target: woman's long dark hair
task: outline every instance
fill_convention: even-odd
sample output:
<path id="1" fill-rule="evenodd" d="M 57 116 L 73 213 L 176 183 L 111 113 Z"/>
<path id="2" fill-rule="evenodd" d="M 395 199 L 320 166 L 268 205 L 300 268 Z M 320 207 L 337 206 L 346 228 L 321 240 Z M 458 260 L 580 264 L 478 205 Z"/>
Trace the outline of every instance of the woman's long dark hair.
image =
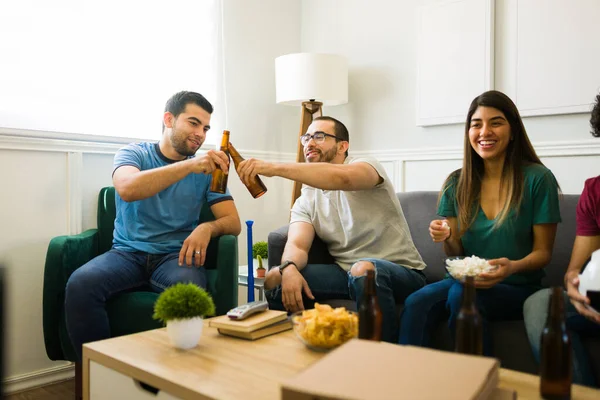
<path id="1" fill-rule="evenodd" d="M 487 91 L 474 99 L 469 107 L 465 127 L 463 168 L 450 175 L 444 184 L 443 191 L 447 190 L 450 185 L 457 180 L 455 191 L 458 208 L 458 220 L 460 228 L 460 235 L 464 234 L 475 220 L 479 208 L 481 193 L 481 184 L 484 174 L 484 165 L 483 160 L 475 151 L 471 145 L 469 138 L 469 133 L 472 116 L 479 107 L 487 107 L 494 108 L 502 112 L 510 125 L 511 138 L 506 149 L 506 154 L 502 173 L 500 191 L 506 194 L 506 200 L 502 209 L 498 215 L 495 225 L 498 226 L 505 222 L 511 209 L 519 209 L 523 196 L 524 178 L 521 166 L 533 163 L 543 165 L 536 153 L 528 137 L 517 107 L 510 98 L 500 91 Z"/>

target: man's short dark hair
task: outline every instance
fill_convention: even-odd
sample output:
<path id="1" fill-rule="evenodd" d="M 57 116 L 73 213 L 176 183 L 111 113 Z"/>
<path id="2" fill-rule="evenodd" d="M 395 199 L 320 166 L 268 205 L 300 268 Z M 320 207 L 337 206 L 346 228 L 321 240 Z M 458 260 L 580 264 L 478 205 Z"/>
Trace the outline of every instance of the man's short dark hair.
<path id="1" fill-rule="evenodd" d="M 348 130 L 344 124 L 340 121 L 332 117 L 326 116 L 321 116 L 314 119 L 313 121 L 328 121 L 334 123 L 334 133 L 336 137 L 340 140 L 349 142 L 349 134 Z M 346 151 L 345 154 L 346 158 L 348 155 L 348 151 Z"/>
<path id="2" fill-rule="evenodd" d="M 198 93 L 194 92 L 185 91 L 181 91 L 173 95 L 167 102 L 165 106 L 165 112 L 169 112 L 176 117 L 184 111 L 187 104 L 193 103 L 197 105 L 212 115 L 213 108 L 211 104 L 205 97 Z"/>
<path id="3" fill-rule="evenodd" d="M 213 107 L 209 101 L 202 95 L 196 92 L 185 91 L 181 91 L 173 95 L 167 102 L 165 106 L 165 112 L 170 112 L 176 118 L 184 111 L 187 105 L 191 103 L 195 104 L 203 109 L 211 115 L 213 111 Z M 163 125 L 163 131 L 164 129 L 164 123 Z"/>
<path id="4" fill-rule="evenodd" d="M 596 97 L 596 101 L 591 113 L 590 123 L 592 130 L 591 132 L 593 136 L 598 137 L 600 137 L 600 95 L 599 93 Z"/>

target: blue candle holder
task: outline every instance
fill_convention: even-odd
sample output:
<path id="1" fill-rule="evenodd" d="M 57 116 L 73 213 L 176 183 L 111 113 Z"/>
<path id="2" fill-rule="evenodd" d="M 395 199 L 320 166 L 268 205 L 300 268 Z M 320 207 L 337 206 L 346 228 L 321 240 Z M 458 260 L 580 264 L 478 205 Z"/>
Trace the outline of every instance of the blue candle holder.
<path id="1" fill-rule="evenodd" d="M 246 220 L 247 230 L 247 238 L 248 264 L 247 287 L 247 299 L 248 303 L 255 301 L 254 292 L 253 257 L 252 247 L 253 243 L 252 234 L 252 230 L 253 220 Z"/>

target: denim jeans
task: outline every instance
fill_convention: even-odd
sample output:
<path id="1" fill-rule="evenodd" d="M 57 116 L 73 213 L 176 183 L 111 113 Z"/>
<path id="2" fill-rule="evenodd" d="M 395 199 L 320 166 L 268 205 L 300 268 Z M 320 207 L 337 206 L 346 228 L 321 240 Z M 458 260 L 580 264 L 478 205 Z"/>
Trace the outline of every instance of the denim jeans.
<path id="1" fill-rule="evenodd" d="M 401 266 L 385 260 L 375 259 L 362 259 L 361 261 L 368 261 L 374 264 L 376 275 L 376 290 L 380 307 L 382 312 L 382 340 L 389 342 L 396 342 L 398 327 L 398 319 L 396 309 L 396 303 L 400 303 L 411 293 L 425 285 L 425 278 L 422 272 Z M 300 271 L 310 288 L 315 300 L 311 300 L 302 292 L 304 309 L 314 308 L 314 303 L 337 299 L 354 300 L 359 306 L 363 293 L 365 276 L 353 276 L 336 264 L 308 264 Z M 284 310 L 280 286 L 266 292 L 266 296 L 271 309 Z"/>
<path id="2" fill-rule="evenodd" d="M 595 378 L 592 372 L 591 366 L 588 355 L 582 343 L 581 336 L 600 336 L 600 326 L 580 315 L 570 301 L 565 292 L 566 324 L 570 334 L 573 352 L 573 383 L 596 387 L 600 386 L 600 382 L 596 382 Z M 551 293 L 551 289 L 544 289 L 536 293 L 527 299 L 524 305 L 525 326 L 527 331 L 529 341 L 534 354 L 535 359 L 539 364 L 540 358 L 540 346 L 541 336 L 547 319 L 549 302 Z"/>
<path id="3" fill-rule="evenodd" d="M 401 316 L 399 343 L 425 347 L 429 347 L 431 334 L 441 320 L 449 314 L 448 325 L 453 341 L 454 339 L 456 318 L 461 308 L 463 289 L 462 283 L 453 279 L 445 279 L 429 285 L 412 294 L 406 299 L 403 312 Z M 504 284 L 500 283 L 488 289 L 476 289 L 476 304 L 482 317 L 483 327 L 483 347 L 484 355 L 493 356 L 492 341 L 489 325 L 489 321 L 522 319 L 523 302 L 538 288 L 531 286 L 521 286 Z"/>
<path id="4" fill-rule="evenodd" d="M 158 293 L 177 282 L 192 282 L 205 289 L 207 284 L 205 268 L 178 266 L 179 253 L 175 253 L 155 255 L 141 252 L 128 252 L 112 249 L 90 261 L 75 271 L 70 277 L 67 283 L 65 297 L 65 313 L 67 329 L 79 361 L 82 360 L 82 344 L 111 337 L 108 316 L 105 307 L 107 300 L 116 295 L 136 288 L 147 287 Z"/>

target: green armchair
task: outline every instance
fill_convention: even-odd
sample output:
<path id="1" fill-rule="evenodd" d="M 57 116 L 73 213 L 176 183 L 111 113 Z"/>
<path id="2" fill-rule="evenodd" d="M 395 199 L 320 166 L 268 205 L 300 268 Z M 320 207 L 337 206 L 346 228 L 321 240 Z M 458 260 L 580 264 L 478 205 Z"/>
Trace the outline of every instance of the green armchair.
<path id="1" fill-rule="evenodd" d="M 80 234 L 55 237 L 50 242 L 45 262 L 43 297 L 43 328 L 46 352 L 50 360 L 61 360 L 76 361 L 76 356 L 66 329 L 64 308 L 65 288 L 70 275 L 78 268 L 93 258 L 109 250 L 112 244 L 115 214 L 115 187 L 107 187 L 100 190 L 98 205 L 98 228 L 88 230 Z M 238 264 L 237 237 L 230 235 L 224 235 L 211 240 L 208 247 L 205 264 L 212 267 L 207 270 L 208 289 L 215 302 L 217 315 L 222 315 L 232 308 L 237 307 L 237 284 Z M 147 289 L 123 293 L 111 299 L 107 305 L 112 337 L 161 327 L 160 323 L 152 319 L 153 307 L 158 294 Z M 200 221 L 215 220 L 209 206 L 204 206 L 200 215 Z"/>

